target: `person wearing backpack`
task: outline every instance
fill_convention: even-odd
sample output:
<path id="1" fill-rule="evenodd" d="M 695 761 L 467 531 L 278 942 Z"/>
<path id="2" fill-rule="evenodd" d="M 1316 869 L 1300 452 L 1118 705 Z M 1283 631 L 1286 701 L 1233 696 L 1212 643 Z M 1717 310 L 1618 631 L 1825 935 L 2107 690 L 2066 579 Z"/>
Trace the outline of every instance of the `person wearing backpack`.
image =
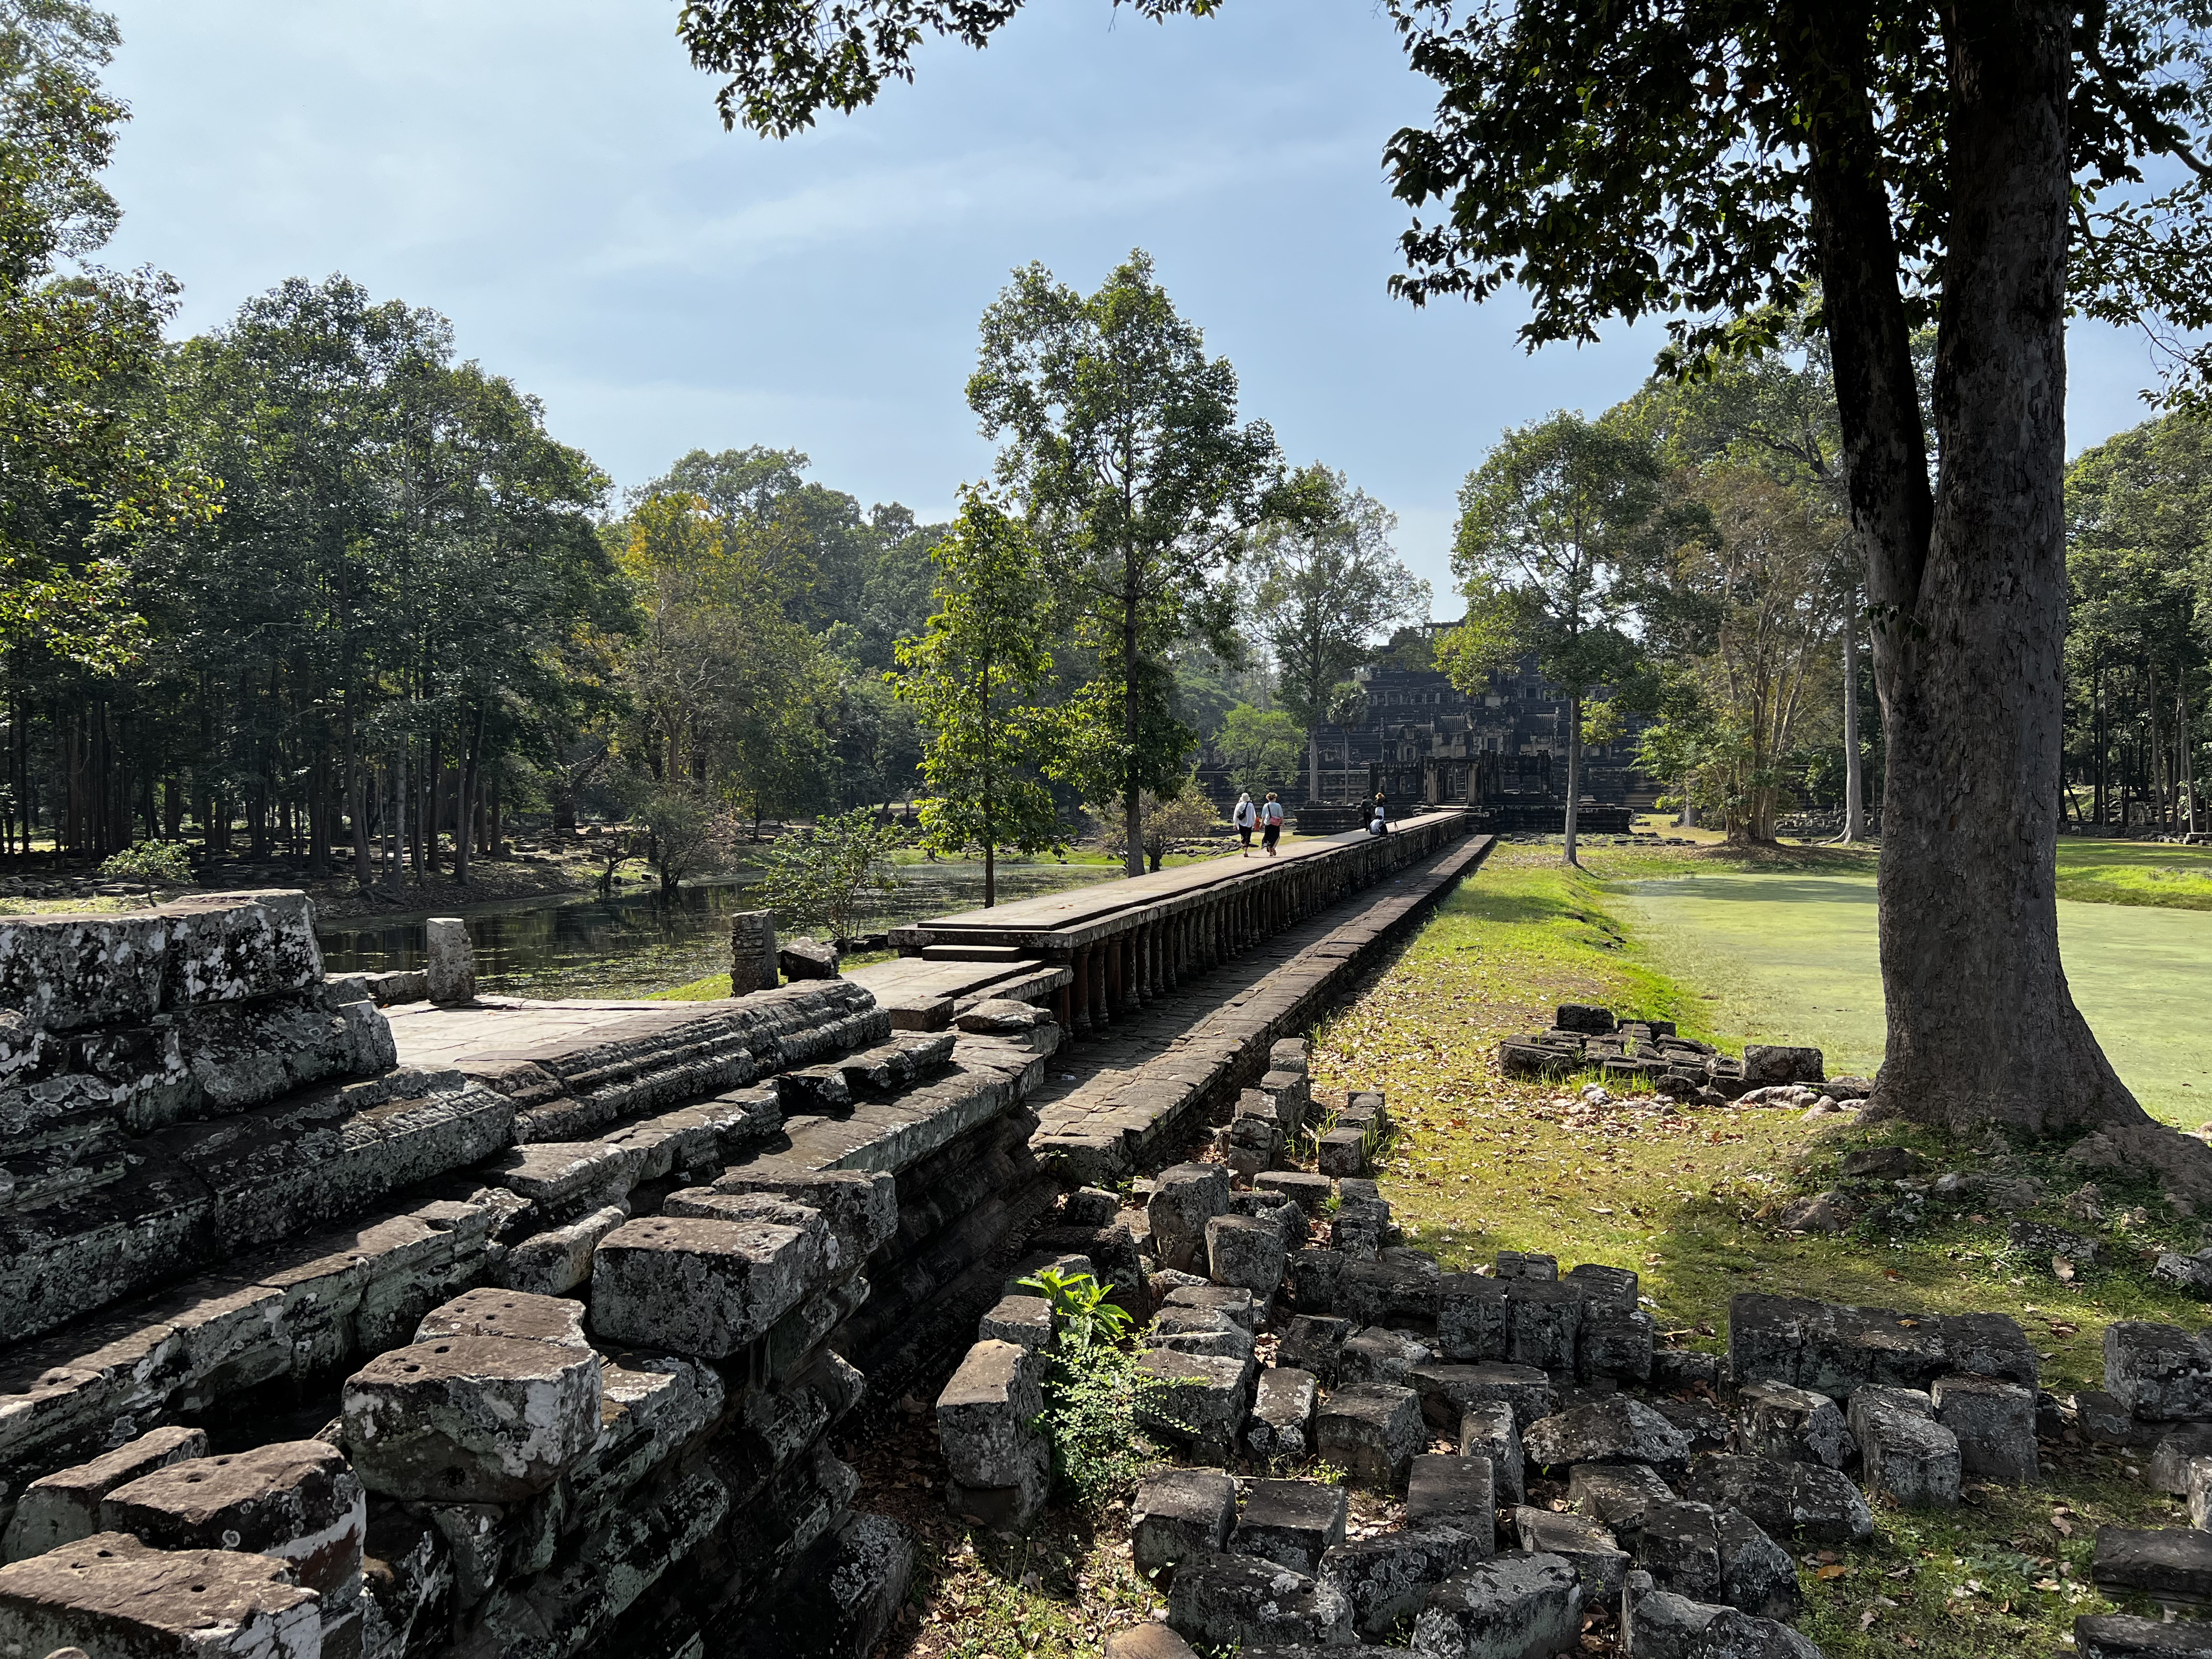
<path id="1" fill-rule="evenodd" d="M 1261 825 L 1263 849 L 1267 855 L 1275 856 L 1285 815 L 1284 810 L 1274 792 L 1268 792 L 1265 802 L 1258 811 Z"/>
<path id="2" fill-rule="evenodd" d="M 1253 830 L 1257 822 L 1258 815 L 1248 792 L 1241 793 L 1232 812 L 1232 822 L 1239 836 L 1242 851 L 1239 855 L 1249 857 Z"/>
<path id="3" fill-rule="evenodd" d="M 1382 835 L 1388 833 L 1386 803 L 1384 793 L 1378 791 L 1374 799 L 1372 808 L 1372 815 L 1369 830 L 1371 835 Z"/>

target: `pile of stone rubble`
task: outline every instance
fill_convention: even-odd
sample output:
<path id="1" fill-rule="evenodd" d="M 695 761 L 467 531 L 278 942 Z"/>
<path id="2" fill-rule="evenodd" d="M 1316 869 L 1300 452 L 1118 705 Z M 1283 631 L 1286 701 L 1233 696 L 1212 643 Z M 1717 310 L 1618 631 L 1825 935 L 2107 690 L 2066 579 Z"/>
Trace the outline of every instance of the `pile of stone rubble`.
<path id="1" fill-rule="evenodd" d="M 1863 1099 L 1872 1091 L 1869 1080 L 1850 1077 L 1824 1081 L 1822 1051 L 1805 1047 L 1747 1045 L 1741 1061 L 1722 1054 L 1711 1045 L 1679 1036 L 1671 1020 L 1621 1020 L 1613 1012 L 1595 1005 L 1567 1004 L 1558 1006 L 1552 1029 L 1504 1040 L 1497 1051 L 1500 1067 L 1507 1076 L 1557 1079 L 1595 1071 L 1607 1086 L 1717 1104 L 1759 1091 L 1775 1091 L 1773 1103 L 1800 1103 L 1796 1095 L 1780 1094 L 1793 1085 L 1817 1085 L 1832 1103 Z M 1808 1092 L 1801 1103 L 1810 1107 L 1817 1097 Z"/>
<path id="2" fill-rule="evenodd" d="M 1195 1644 L 1257 1656 L 1407 1650 L 1445 1659 L 1577 1652 L 1586 1626 L 1616 1625 L 1630 1652 L 1658 1659 L 1817 1659 L 1818 1648 L 1797 1629 L 1800 1562 L 1873 1536 L 1875 1496 L 1902 1505 L 1955 1505 L 1967 1482 L 2033 1483 L 2043 1440 L 2075 1431 L 2154 1447 L 2153 1476 L 2212 1526 L 2212 1335 L 2123 1324 L 2107 1344 L 2108 1390 L 2063 1406 L 2038 1388 L 2038 1356 L 2009 1316 L 1917 1315 L 1755 1294 L 1734 1299 L 1726 1358 L 1660 1346 L 1632 1270 L 1508 1252 L 1482 1272 L 1446 1273 L 1429 1253 L 1406 1248 L 1370 1181 L 1261 1169 L 1243 1187 L 1219 1164 L 1176 1165 L 1131 1196 L 1079 1190 L 1015 1274 L 937 1407 L 952 1513 L 978 1525 L 1023 1528 L 1047 1502 L 1051 1449 L 1037 1424 L 1053 1310 L 1014 1281 L 1045 1266 L 1092 1274 L 1141 1316 L 1148 1431 L 1179 1459 L 1144 1482 L 1131 1511 L 1133 1559 L 1167 1593 L 1166 1619 L 1109 1641 L 1113 1659 L 1182 1659 Z M 2099 1583 L 2191 1607 L 2212 1601 L 2212 1530 L 2099 1534 Z M 2106 1659 L 2212 1659 L 2212 1623 L 2082 1618 L 2078 1650 Z M 1301 1052 L 1279 1045 L 1268 1092 L 1288 1121 L 1306 1106 Z M 1353 1527 L 1345 1482 L 1388 1497 L 1389 1525 Z"/>

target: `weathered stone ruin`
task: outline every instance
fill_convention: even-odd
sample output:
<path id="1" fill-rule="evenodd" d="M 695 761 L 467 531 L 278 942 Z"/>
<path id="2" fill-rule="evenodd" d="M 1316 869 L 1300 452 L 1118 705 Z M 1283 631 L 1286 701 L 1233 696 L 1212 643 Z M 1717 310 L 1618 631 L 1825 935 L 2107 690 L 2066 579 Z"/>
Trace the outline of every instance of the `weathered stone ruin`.
<path id="1" fill-rule="evenodd" d="M 1802 1607 L 1797 1557 L 1871 1538 L 1874 1505 L 1953 1506 L 1974 1482 L 2033 1483 L 2042 1444 L 2069 1431 L 2076 1413 L 2039 1389 L 2039 1355 L 2008 1316 L 1922 1314 L 1747 1293 L 1731 1303 L 1725 1357 L 1662 1346 L 1633 1270 L 1507 1251 L 1482 1271 L 1455 1273 L 1403 1243 L 1371 1181 L 1276 1169 L 1239 1172 L 1232 1158 L 1252 1138 L 1223 1132 L 1224 1162 L 1173 1165 L 1127 1196 L 1087 1189 L 1067 1195 L 1055 1245 L 1023 1265 L 1091 1273 L 1144 1314 L 1140 1364 L 1159 1382 L 1146 1427 L 1171 1454 L 1131 1505 L 1131 1553 L 1167 1594 L 1167 1620 L 1110 1639 L 1106 1652 L 1129 1659 L 1182 1659 L 1200 1644 L 1277 1656 L 1407 1650 L 1437 1659 L 1578 1651 L 1585 1615 L 1601 1612 L 1632 1652 L 1680 1659 L 1817 1659 L 1818 1648 L 1792 1625 Z M 1022 1529 L 1048 1501 L 1050 1449 L 1037 1423 L 1055 1318 L 1047 1301 L 1012 1282 L 937 1409 L 952 1512 L 981 1526 Z M 2121 1324 L 2108 1340 L 2105 1430 L 2154 1451 L 2152 1476 L 2212 1522 L 2212 1337 Z M 2212 1530 L 2099 1534 L 2099 1581 L 2197 1608 L 2212 1601 Z M 2076 1635 L 2085 1654 L 2212 1654 L 2212 1627 L 2150 1624 L 2162 1645 L 2143 1645 L 2136 1620 L 2083 1618 Z M 1388 1525 L 1348 1528 L 1347 1488 L 1299 1474 L 1316 1457 L 1394 1505 Z M 1239 1109 L 1276 1127 L 1311 1091 L 1279 1089 Z M 1276 1050 L 1276 1070 L 1303 1083 L 1304 1056 L 1291 1042 Z M 2089 1425 L 2100 1402 L 2082 1395 L 2077 1419 Z"/>
<path id="2" fill-rule="evenodd" d="M 1722 1054 L 1710 1044 L 1679 1036 L 1672 1020 L 1620 1020 L 1613 1011 L 1592 1005 L 1565 1004 L 1557 1008 L 1553 1027 L 1544 1031 L 1507 1039 L 1498 1045 L 1499 1066 L 1507 1076 L 1560 1079 L 1595 1072 L 1607 1087 L 1717 1103 L 1738 1099 L 1753 1091 L 1814 1084 L 1833 1101 L 1863 1099 L 1872 1085 L 1861 1078 L 1824 1079 L 1824 1059 L 1819 1048 L 1748 1044 L 1741 1060 Z M 1793 1098 L 1784 1103 L 1814 1104 L 1810 1093 L 1801 1103 Z"/>
<path id="3" fill-rule="evenodd" d="M 455 1066 L 398 1066 L 391 1024 L 366 980 L 325 977 L 302 895 L 217 895 L 137 914 L 0 921 L 0 1653 L 334 1656 L 866 1653 L 904 1595 L 911 1546 L 894 1523 L 851 1510 L 857 1481 L 829 1437 L 867 1389 L 943 1374 L 963 1343 L 996 1245 L 1050 1203 L 1024 1106 L 1060 1036 L 1048 1015 L 1021 1001 L 968 1006 L 951 1030 L 898 1034 L 866 988 L 831 977 L 719 1004 L 601 1006 L 587 1036 L 539 1033 L 528 1007 L 424 1009 L 416 1019 L 512 1022 Z M 438 978 L 465 996 L 466 963 L 452 960 Z"/>

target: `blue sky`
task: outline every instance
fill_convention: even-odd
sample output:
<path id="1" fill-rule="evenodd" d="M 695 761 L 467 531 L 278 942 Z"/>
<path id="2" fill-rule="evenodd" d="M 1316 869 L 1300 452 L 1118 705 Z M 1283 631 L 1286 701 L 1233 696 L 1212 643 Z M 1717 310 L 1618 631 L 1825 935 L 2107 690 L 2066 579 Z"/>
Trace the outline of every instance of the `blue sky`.
<path id="1" fill-rule="evenodd" d="M 673 33 L 673 0 L 389 0 L 343 6 L 274 0 L 119 0 L 125 44 L 109 81 L 135 109 L 111 179 L 127 216 L 108 262 L 160 265 L 185 283 L 181 330 L 204 329 L 284 276 L 345 271 L 371 289 L 452 317 L 461 350 L 544 399 L 551 428 L 629 486 L 651 478 L 685 449 L 763 444 L 805 450 L 820 482 L 937 517 L 991 459 L 963 397 L 979 315 L 1015 266 L 1036 259 L 1086 289 L 1133 246 L 1150 250 L 1176 302 L 1240 372 L 1246 415 L 1269 420 L 1291 457 L 1337 465 L 1401 514 L 1400 547 L 1452 615 L 1446 554 L 1456 485 L 1501 428 L 1565 406 L 1595 412 L 1631 392 L 1647 370 L 1657 331 L 1614 330 L 1600 347 L 1521 351 L 1515 300 L 1413 310 L 1384 292 L 1406 216 L 1381 183 L 1382 142 L 1430 105 L 1379 11 L 1340 0 L 1242 0 L 1212 20 L 1150 26 L 1096 0 L 1032 6 L 982 55 L 938 44 L 914 87 L 892 86 L 875 107 L 781 144 L 720 129 L 708 79 L 692 71 Z M 2150 368 L 2136 341 L 2101 329 L 2077 331 L 2071 350 L 2070 446 L 2077 449 L 2145 417 L 2135 394 Z"/>

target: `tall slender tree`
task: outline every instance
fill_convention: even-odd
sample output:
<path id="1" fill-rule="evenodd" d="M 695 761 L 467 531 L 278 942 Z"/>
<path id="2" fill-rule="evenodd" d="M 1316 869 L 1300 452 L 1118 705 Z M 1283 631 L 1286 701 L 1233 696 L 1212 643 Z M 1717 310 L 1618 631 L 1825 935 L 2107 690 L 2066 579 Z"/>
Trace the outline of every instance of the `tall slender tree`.
<path id="1" fill-rule="evenodd" d="M 1206 356 L 1201 331 L 1179 316 L 1144 252 L 1135 252 L 1089 296 L 1062 284 L 1038 264 L 1023 269 L 983 317 L 978 367 L 967 392 L 986 435 L 1001 440 L 999 474 L 1025 501 L 1030 522 L 1058 583 L 1074 602 L 1079 641 L 1092 653 L 1097 672 L 1071 704 L 1087 728 L 1066 762 L 1087 797 L 1121 799 L 1127 841 L 1127 874 L 1143 874 L 1140 796 L 1146 788 L 1165 799 L 1181 791 L 1196 733 L 1175 717 L 1166 653 L 1194 630 L 1227 641 L 1234 601 L 1216 579 L 1263 514 L 1278 468 L 1277 445 L 1265 422 L 1237 423 L 1237 378 L 1225 358 Z"/>
<path id="2" fill-rule="evenodd" d="M 1053 667 L 1051 605 L 1038 551 L 1025 526 L 983 491 L 966 489 L 953 531 L 933 548 L 939 606 L 921 637 L 899 642 L 895 692 L 914 707 L 928 737 L 922 765 L 931 793 L 920 808 L 924 839 L 937 850 L 956 854 L 980 843 L 984 855 L 984 906 L 996 905 L 996 852 L 1004 843 L 1030 853 L 1060 844 L 1061 838 L 1052 796 L 1040 773 L 1049 756 L 1057 715 L 1037 701 Z"/>

